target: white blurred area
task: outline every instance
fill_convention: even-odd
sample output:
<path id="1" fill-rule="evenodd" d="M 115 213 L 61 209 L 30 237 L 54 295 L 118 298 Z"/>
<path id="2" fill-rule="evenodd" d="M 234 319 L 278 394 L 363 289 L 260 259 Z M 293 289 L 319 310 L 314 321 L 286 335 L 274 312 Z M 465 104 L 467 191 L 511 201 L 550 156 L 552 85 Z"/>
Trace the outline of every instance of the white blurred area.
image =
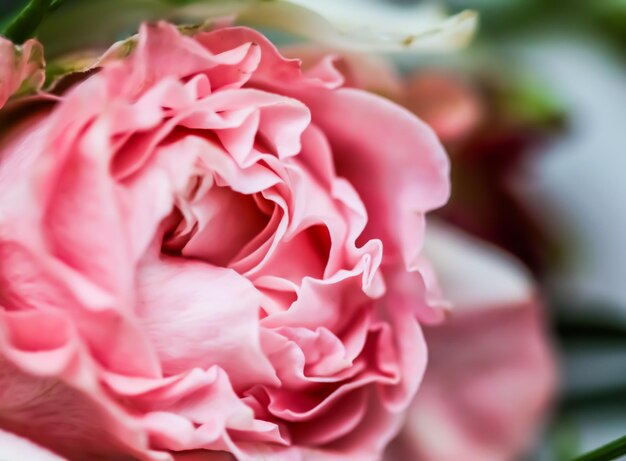
<path id="1" fill-rule="evenodd" d="M 525 41 L 520 53 L 526 64 L 565 104 L 569 122 L 568 132 L 539 158 L 536 175 L 540 192 L 549 198 L 558 209 L 563 221 L 560 225 L 568 244 L 568 263 L 554 273 L 551 281 L 553 289 L 561 299 L 569 300 L 568 309 L 582 309 L 591 304 L 598 310 L 593 315 L 610 314 L 612 318 L 626 323 L 626 67 L 618 55 L 598 42 L 574 36 Z"/>
<path id="2" fill-rule="evenodd" d="M 567 263 L 554 270 L 549 281 L 549 288 L 561 301 L 559 315 L 624 327 L 626 323 L 626 67 L 624 59 L 613 50 L 595 39 L 575 35 L 526 39 L 518 52 L 526 66 L 564 102 L 568 115 L 569 131 L 542 154 L 536 167 L 538 195 L 547 197 L 557 209 L 569 256 Z M 562 358 L 564 390 L 569 396 L 581 396 L 601 390 L 620 389 L 626 384 L 626 351 L 623 346 L 605 344 L 569 346 Z M 575 429 L 579 452 L 588 451 L 624 435 L 626 420 L 623 405 L 605 404 L 585 405 L 568 414 L 569 422 Z"/>

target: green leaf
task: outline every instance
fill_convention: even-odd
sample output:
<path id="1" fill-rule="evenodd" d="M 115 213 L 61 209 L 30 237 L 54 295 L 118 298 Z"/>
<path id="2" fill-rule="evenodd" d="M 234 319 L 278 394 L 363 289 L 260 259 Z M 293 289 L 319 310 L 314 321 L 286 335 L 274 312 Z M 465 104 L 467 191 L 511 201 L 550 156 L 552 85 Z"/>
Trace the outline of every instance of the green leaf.
<path id="1" fill-rule="evenodd" d="M 574 457 L 579 451 L 580 435 L 577 427 L 569 420 L 563 418 L 555 424 L 551 434 L 550 445 L 552 449 L 553 457 L 556 461 L 567 461 Z"/>
<path id="2" fill-rule="evenodd" d="M 503 102 L 508 112 L 515 114 L 518 118 L 528 122 L 546 126 L 550 126 L 555 125 L 560 126 L 565 119 L 566 109 L 560 100 L 556 97 L 552 91 L 535 81 L 523 78 L 517 80 L 505 93 Z"/>
<path id="3" fill-rule="evenodd" d="M 610 461 L 615 460 L 626 454 L 626 435 L 613 441 L 592 451 L 573 459 L 572 461 Z"/>
<path id="4" fill-rule="evenodd" d="M 0 34 L 3 35 L 14 43 L 21 43 L 34 36 L 38 28 L 45 18 L 53 11 L 60 6 L 63 0 L 30 0 L 28 4 L 11 20 L 0 30 Z"/>

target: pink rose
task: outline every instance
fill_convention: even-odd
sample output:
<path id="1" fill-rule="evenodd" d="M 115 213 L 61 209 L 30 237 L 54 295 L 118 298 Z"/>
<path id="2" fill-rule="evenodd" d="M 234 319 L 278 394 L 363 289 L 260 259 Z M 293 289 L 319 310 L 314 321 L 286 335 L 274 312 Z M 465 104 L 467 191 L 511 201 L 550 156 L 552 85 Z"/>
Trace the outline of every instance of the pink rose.
<path id="1" fill-rule="evenodd" d="M 419 270 L 426 264 L 421 253 L 425 213 L 445 202 L 448 190 L 448 160 L 432 131 L 407 111 L 383 98 L 342 86 L 342 77 L 327 58 L 302 73 L 299 61 L 286 59 L 261 34 L 245 28 L 225 28 L 185 36 L 170 24 L 143 25 L 137 39 L 113 48 L 95 69 L 64 92 L 32 101 L 28 111 L 4 114 L 11 122 L 0 143 L 0 426 L 72 460 L 116 459 L 166 460 L 223 459 L 256 460 L 376 460 L 395 433 L 422 377 L 427 353 L 417 318 L 427 319 L 437 313 L 428 302 L 437 292 Z"/>
<path id="2" fill-rule="evenodd" d="M 425 334 L 429 348 L 429 361 L 424 381 L 410 410 L 400 437 L 391 444 L 385 459 L 391 461 L 513 461 L 533 447 L 545 418 L 555 391 L 556 369 L 546 337 L 539 300 L 527 271 L 514 259 L 498 249 L 449 226 L 431 223 L 426 241 L 426 253 L 432 260 L 444 293 L 456 306 L 445 324 L 425 328 Z"/>

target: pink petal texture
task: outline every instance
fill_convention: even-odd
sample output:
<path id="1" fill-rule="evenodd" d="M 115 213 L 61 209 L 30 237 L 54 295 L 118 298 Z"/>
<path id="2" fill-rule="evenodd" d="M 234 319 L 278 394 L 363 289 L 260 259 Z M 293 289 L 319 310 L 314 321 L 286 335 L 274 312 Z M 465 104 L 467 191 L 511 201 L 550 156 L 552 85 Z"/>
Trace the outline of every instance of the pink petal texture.
<path id="1" fill-rule="evenodd" d="M 385 99 L 359 90 L 342 87 L 344 79 L 329 57 L 303 72 L 300 60 L 284 58 L 266 38 L 251 29 L 226 27 L 187 36 L 168 23 L 144 24 L 132 42 L 113 46 L 96 68 L 53 97 L 30 102 L 28 116 L 16 116 L 0 140 L 0 428 L 29 439 L 59 455 L 74 460 L 216 461 L 227 460 L 377 460 L 398 431 L 426 368 L 426 344 L 418 320 L 438 321 L 433 305 L 440 297 L 427 261 L 421 253 L 425 213 L 444 203 L 449 191 L 447 158 L 432 131 L 408 112 Z"/>
<path id="2" fill-rule="evenodd" d="M 45 77 L 43 55 L 43 49 L 40 43 L 32 39 L 27 41 L 21 46 L 17 46 L 8 40 L 0 36 L 0 108 L 2 108 L 11 96 L 18 91 L 38 91 L 43 84 Z"/>
<path id="3" fill-rule="evenodd" d="M 343 79 L 343 85 L 347 87 L 358 88 L 396 100 L 403 96 L 404 84 L 402 77 L 391 61 L 380 55 L 344 51 L 340 53 L 316 44 L 299 44 L 281 48 L 281 52 L 287 56 L 301 59 L 304 70 L 309 75 L 314 75 L 330 68 L 338 70 Z"/>
<path id="4" fill-rule="evenodd" d="M 380 107 L 381 98 L 373 97 L 372 92 L 393 100 L 404 100 L 405 83 L 389 61 L 379 56 L 360 53 L 332 54 L 327 50 L 312 46 L 296 46 L 286 49 L 287 55 L 301 57 L 307 73 L 314 74 L 333 65 L 343 73 L 345 87 L 364 91 L 357 91 L 345 101 L 348 108 L 333 108 L 325 118 L 333 122 L 326 127 L 325 133 L 337 132 L 338 144 L 348 143 L 347 154 L 355 149 L 369 153 L 366 157 L 347 155 L 343 161 L 348 162 L 340 173 L 345 174 L 359 190 L 371 218 L 366 231 L 382 237 L 385 247 L 386 278 L 395 296 L 403 296 L 401 302 L 407 303 L 424 324 L 442 323 L 451 304 L 442 294 L 431 264 L 420 254 L 426 212 L 445 203 L 449 193 L 447 157 L 427 125 L 422 123 L 416 126 L 414 119 L 390 102 Z M 361 118 L 357 118 L 354 127 L 346 129 L 339 116 L 351 110 L 360 106 Z M 382 146 L 393 146 L 394 155 L 389 157 L 382 156 L 375 150 Z M 362 98 L 364 94 L 372 99 L 367 106 L 365 101 L 353 103 L 350 98 Z M 343 157 L 336 152 L 336 162 L 340 169 Z M 330 98 L 329 104 L 339 103 L 341 99 Z M 317 98 L 308 105 L 313 108 L 318 102 Z M 370 133 L 378 138 L 373 141 Z M 366 138 L 361 133 L 369 133 Z M 383 196 L 380 191 L 388 191 Z"/>
<path id="5" fill-rule="evenodd" d="M 493 247 L 450 227 L 437 224 L 430 229 L 426 241 L 427 252 L 440 276 L 442 288 L 456 304 L 449 319 L 444 324 L 425 328 L 425 334 L 429 347 L 429 364 L 422 386 L 409 412 L 407 422 L 400 436 L 389 448 L 385 459 L 389 461 L 455 461 L 461 459 L 471 461 L 513 461 L 530 448 L 545 417 L 555 388 L 555 368 L 550 349 L 546 341 L 540 306 L 528 275 L 514 259 Z M 460 274 L 472 274 L 473 276 L 460 278 Z"/>
<path id="6" fill-rule="evenodd" d="M 332 92 L 326 91 L 313 96 L 302 92 L 296 93 L 312 111 L 313 121 L 323 130 L 332 146 L 338 174 L 350 180 L 365 203 L 369 216 L 368 225 L 364 235 L 380 237 L 385 245 L 385 256 L 390 262 L 397 259 L 403 262 L 408 270 L 416 270 L 424 231 L 424 213 L 445 204 L 449 194 L 447 179 L 449 172 L 448 159 L 431 129 L 405 110 L 388 100 L 357 89 L 342 88 Z M 343 123 L 346 112 L 351 114 L 350 123 Z M 388 156 L 381 153 L 381 145 L 387 151 L 394 154 Z"/>

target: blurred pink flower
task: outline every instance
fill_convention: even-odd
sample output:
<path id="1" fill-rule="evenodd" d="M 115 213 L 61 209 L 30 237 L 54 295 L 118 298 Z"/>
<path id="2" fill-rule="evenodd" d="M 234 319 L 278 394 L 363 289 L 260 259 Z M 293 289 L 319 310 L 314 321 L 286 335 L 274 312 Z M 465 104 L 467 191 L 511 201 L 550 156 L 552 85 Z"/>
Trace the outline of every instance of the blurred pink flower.
<path id="1" fill-rule="evenodd" d="M 227 28 L 183 34 L 171 24 L 143 25 L 138 37 L 114 47 L 91 72 L 76 76 L 44 100 L 33 101 L 10 124 L 0 140 L 0 410 L 0 426 L 71 459 L 216 460 L 232 455 L 239 460 L 375 460 L 397 432 L 426 366 L 426 350 L 418 320 L 436 318 L 437 290 L 421 252 L 426 212 L 445 203 L 449 191 L 447 158 L 432 130 L 399 105 L 364 91 L 342 87 L 342 76 L 327 58 L 302 73 L 299 61 L 284 59 L 264 36 L 247 28 Z"/>
<path id="2" fill-rule="evenodd" d="M 513 461 L 532 447 L 546 418 L 555 389 L 556 371 L 546 336 L 539 301 L 528 273 L 518 262 L 497 248 L 482 242 L 447 225 L 435 224 L 429 231 L 426 241 L 426 253 L 432 261 L 443 291 L 455 306 L 449 319 L 443 324 L 425 328 L 425 334 L 429 348 L 429 363 L 423 383 L 409 412 L 406 424 L 401 434 L 388 449 L 387 461 Z"/>
<path id="3" fill-rule="evenodd" d="M 460 77 L 447 73 L 427 70 L 417 72 L 407 80 L 402 98 L 407 107 L 418 115 L 435 130 L 442 142 L 451 143 L 468 136 L 483 120 L 485 108 L 480 94 Z"/>

